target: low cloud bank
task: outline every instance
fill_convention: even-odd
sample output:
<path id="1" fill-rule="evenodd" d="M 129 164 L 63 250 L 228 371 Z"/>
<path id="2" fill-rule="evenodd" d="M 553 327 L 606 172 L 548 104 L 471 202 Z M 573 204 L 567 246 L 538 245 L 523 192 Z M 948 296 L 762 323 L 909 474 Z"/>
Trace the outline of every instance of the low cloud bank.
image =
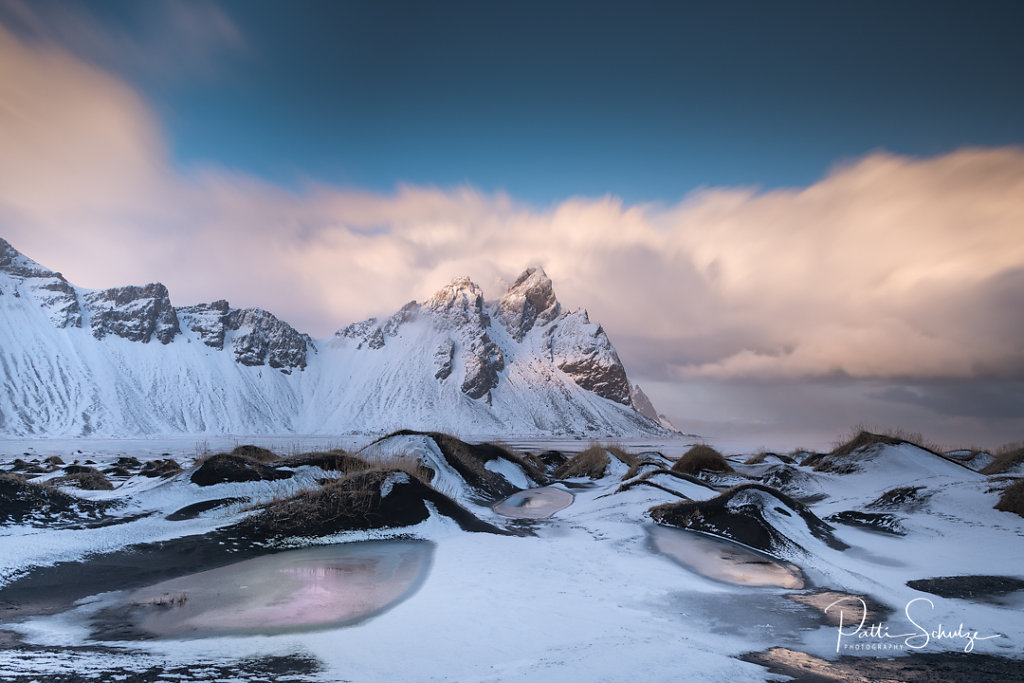
<path id="1" fill-rule="evenodd" d="M 214 166 L 181 170 L 172 165 L 159 121 L 144 99 L 122 80 L 47 42 L 27 42 L 0 27 L 0 233 L 16 247 L 80 285 L 97 288 L 159 279 L 169 286 L 177 305 L 226 296 L 234 305 L 260 305 L 319 337 L 367 315 L 392 312 L 409 299 L 423 299 L 454 275 L 466 274 L 478 281 L 491 298 L 527 264 L 543 264 L 566 306 L 584 306 L 606 326 L 633 374 L 677 380 L 782 380 L 835 377 L 935 380 L 1024 377 L 1024 183 L 1024 149 L 965 149 L 930 159 L 911 159 L 880 151 L 837 167 L 811 187 L 790 190 L 710 189 L 691 194 L 674 205 L 624 205 L 614 198 L 570 198 L 551 207 L 534 207 L 503 195 L 462 188 L 401 187 L 386 195 L 311 183 L 296 192 Z"/>

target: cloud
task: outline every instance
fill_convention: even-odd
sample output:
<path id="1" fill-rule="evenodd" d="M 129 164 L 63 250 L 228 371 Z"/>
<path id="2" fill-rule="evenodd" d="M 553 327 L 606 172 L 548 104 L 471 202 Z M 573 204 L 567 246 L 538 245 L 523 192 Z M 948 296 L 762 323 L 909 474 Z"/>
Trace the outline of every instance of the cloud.
<path id="1" fill-rule="evenodd" d="M 212 167 L 183 172 L 172 167 L 158 118 L 139 94 L 117 77 L 48 42 L 27 42 L 0 27 L 0 232 L 17 247 L 81 285 L 96 288 L 160 279 L 167 284 L 177 305 L 225 297 L 237 305 L 260 305 L 318 336 L 372 314 L 388 314 L 413 297 L 422 300 L 454 275 L 469 274 L 493 297 L 528 264 L 544 265 L 565 305 L 586 307 L 609 331 L 628 367 L 645 376 L 681 380 L 834 377 L 939 379 L 1024 376 L 1024 239 L 1024 149 L 966 149 L 930 159 L 911 159 L 880 151 L 837 167 L 809 188 L 760 192 L 747 188 L 706 189 L 672 205 L 626 205 L 614 198 L 570 198 L 544 209 L 471 188 L 400 187 L 386 195 L 311 183 L 298 190 L 284 189 L 247 175 Z"/>
<path id="2" fill-rule="evenodd" d="M 63 46 L 80 58 L 105 68 L 168 80 L 210 78 L 220 75 L 226 58 L 246 51 L 247 45 L 242 31 L 219 6 L 206 0 L 179 2 L 172 0 L 153 0 L 125 4 L 118 9 L 125 14 L 123 25 L 100 21 L 94 12 L 96 8 L 90 5 L 20 0 L 0 0 L 0 22 L 12 27 L 21 35 L 39 43 Z"/>

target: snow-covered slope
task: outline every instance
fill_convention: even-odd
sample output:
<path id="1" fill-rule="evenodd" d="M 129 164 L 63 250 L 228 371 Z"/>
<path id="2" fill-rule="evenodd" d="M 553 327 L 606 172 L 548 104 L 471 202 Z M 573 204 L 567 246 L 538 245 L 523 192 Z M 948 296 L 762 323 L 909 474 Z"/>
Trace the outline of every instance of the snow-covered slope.
<path id="1" fill-rule="evenodd" d="M 606 333 L 582 311 L 563 311 L 543 270 L 529 268 L 497 302 L 486 303 L 478 285 L 458 277 L 422 304 L 411 302 L 386 320 L 371 319 L 350 325 L 327 339 L 313 340 L 262 309 L 235 309 L 225 301 L 175 308 L 165 287 L 159 283 L 97 291 L 83 290 L 19 253 L 0 238 L 0 436 L 118 436 L 160 434 L 382 433 L 402 428 L 445 431 L 465 435 L 599 435 L 624 436 L 665 433 L 665 428 L 641 414 L 632 403 L 630 381 Z"/>

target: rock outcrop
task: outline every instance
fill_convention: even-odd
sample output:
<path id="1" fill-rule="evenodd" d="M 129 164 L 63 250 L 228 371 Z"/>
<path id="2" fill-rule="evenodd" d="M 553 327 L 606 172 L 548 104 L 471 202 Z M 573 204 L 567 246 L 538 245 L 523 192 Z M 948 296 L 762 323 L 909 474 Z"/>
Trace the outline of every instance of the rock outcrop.
<path id="1" fill-rule="evenodd" d="M 162 283 L 152 283 L 142 287 L 134 286 L 119 287 L 90 293 L 84 297 L 89 311 L 92 334 L 98 339 L 111 335 L 135 342 L 147 343 L 155 338 L 163 344 L 169 344 L 180 331 L 178 316 L 170 302 L 167 288 Z"/>
<path id="2" fill-rule="evenodd" d="M 67 282 L 61 273 L 48 270 L 18 252 L 7 242 L 0 237 L 0 272 L 6 275 L 9 284 L 0 283 L 0 295 L 6 294 L 20 298 L 22 289 L 27 290 L 41 307 L 46 310 L 50 319 L 57 328 L 82 327 L 81 307 L 75 288 Z"/>
<path id="3" fill-rule="evenodd" d="M 267 365 L 286 373 L 296 369 L 303 370 L 307 365 L 307 354 L 313 343 L 309 336 L 298 332 L 289 325 L 263 309 L 256 308 L 242 309 L 231 308 L 225 300 L 178 309 L 187 327 L 198 334 L 206 345 L 221 351 L 229 341 L 236 360 L 245 366 L 258 366 Z"/>
<path id="4" fill-rule="evenodd" d="M 587 311 L 579 310 L 562 316 L 549 324 L 544 334 L 550 335 L 549 347 L 552 359 L 559 369 L 571 377 L 579 386 L 600 396 L 624 405 L 631 405 L 630 386 L 625 370 L 614 348 L 601 326 L 590 322 Z"/>
<path id="5" fill-rule="evenodd" d="M 505 325 L 513 339 L 520 342 L 535 325 L 550 322 L 559 316 L 561 307 L 554 294 L 552 282 L 541 268 L 531 268 L 524 271 L 497 303 L 494 316 Z"/>

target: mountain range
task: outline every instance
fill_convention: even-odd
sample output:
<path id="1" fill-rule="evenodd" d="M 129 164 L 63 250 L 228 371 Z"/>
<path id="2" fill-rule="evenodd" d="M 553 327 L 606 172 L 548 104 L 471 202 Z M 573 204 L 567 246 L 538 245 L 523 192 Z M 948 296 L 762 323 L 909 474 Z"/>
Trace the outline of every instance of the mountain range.
<path id="1" fill-rule="evenodd" d="M 497 301 L 486 301 L 479 286 L 459 276 L 422 303 L 412 301 L 385 319 L 372 318 L 346 326 L 325 339 L 313 339 L 262 308 L 234 308 L 225 300 L 183 307 L 172 306 L 167 288 L 158 283 L 93 291 L 71 285 L 61 274 L 43 267 L 0 240 L 0 434 L 7 436 L 145 436 L 161 434 L 376 434 L 404 428 L 439 430 L 465 435 L 637 436 L 670 434 L 672 427 L 628 376 L 606 332 L 582 310 L 564 311 L 545 272 L 529 267 Z"/>

